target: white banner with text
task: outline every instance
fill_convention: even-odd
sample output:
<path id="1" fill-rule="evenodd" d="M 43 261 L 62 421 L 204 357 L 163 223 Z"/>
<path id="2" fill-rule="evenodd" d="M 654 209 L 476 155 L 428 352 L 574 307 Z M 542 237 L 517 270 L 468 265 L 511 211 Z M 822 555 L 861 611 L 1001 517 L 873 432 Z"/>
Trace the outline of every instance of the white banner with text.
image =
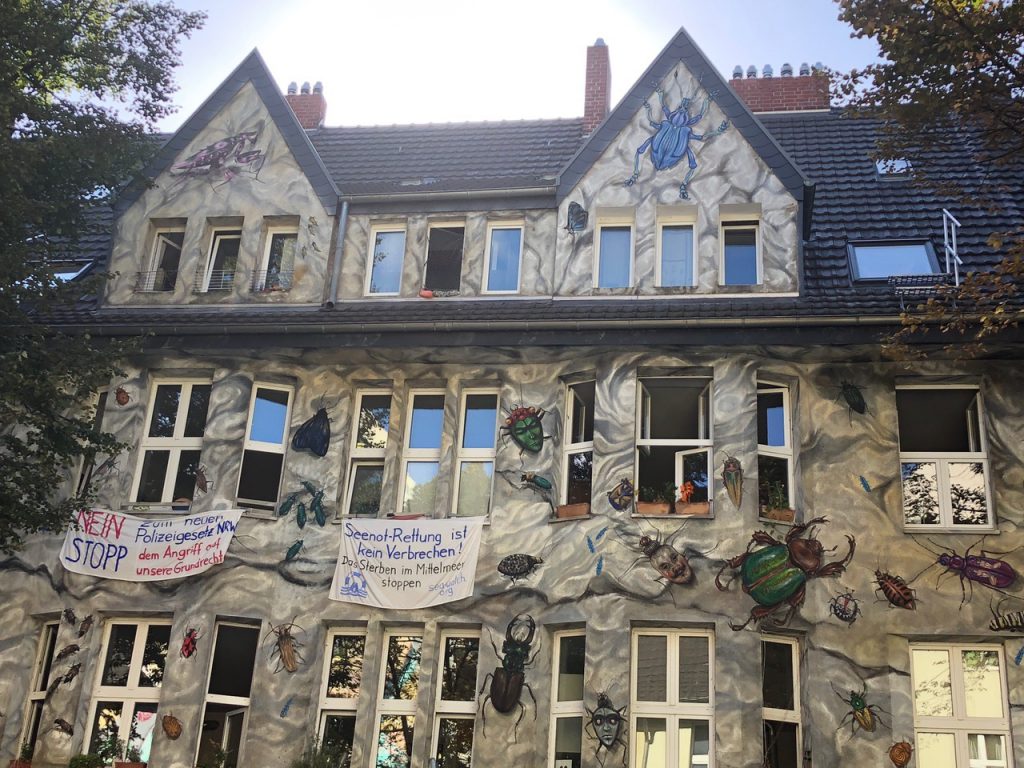
<path id="1" fill-rule="evenodd" d="M 180 578 L 200 573 L 222 562 L 243 510 L 222 511 L 171 518 L 144 519 L 116 512 L 101 510 L 82 510 L 76 514 L 74 521 L 68 529 L 60 555 L 60 561 L 67 570 L 76 573 L 135 582 L 152 581 Z"/>
<path id="2" fill-rule="evenodd" d="M 342 539 L 339 557 L 330 593 L 330 599 L 398 610 L 433 606 L 469 597 L 473 592 L 476 565 L 485 517 L 472 518 L 399 520 L 371 519 L 344 519 L 341 526 Z"/>

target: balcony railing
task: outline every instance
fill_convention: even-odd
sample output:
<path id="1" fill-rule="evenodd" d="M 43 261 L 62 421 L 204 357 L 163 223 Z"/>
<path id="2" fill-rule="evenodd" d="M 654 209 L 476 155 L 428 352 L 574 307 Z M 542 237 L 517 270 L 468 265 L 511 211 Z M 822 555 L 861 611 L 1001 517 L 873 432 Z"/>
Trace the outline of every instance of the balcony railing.
<path id="1" fill-rule="evenodd" d="M 198 270 L 195 277 L 194 286 L 194 292 L 199 293 L 210 292 L 229 291 L 233 286 L 236 273 L 236 270 L 214 270 L 208 273 L 204 270 Z"/>
<path id="2" fill-rule="evenodd" d="M 254 272 L 251 287 L 253 293 L 267 293 L 283 291 L 288 291 L 292 286 L 292 282 L 293 272 L 287 271 L 268 270 L 270 271 L 260 271 Z"/>
<path id="3" fill-rule="evenodd" d="M 138 293 L 163 292 L 169 292 L 173 291 L 177 278 L 177 270 L 160 270 L 137 272 L 135 282 L 134 291 Z"/>

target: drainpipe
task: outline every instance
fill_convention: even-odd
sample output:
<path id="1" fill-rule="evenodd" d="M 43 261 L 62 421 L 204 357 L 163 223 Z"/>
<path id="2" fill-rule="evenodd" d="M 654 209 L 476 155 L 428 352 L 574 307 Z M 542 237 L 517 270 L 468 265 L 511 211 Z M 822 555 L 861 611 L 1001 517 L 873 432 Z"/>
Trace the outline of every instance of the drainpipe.
<path id="1" fill-rule="evenodd" d="M 331 278 L 331 285 L 328 298 L 324 305 L 325 309 L 333 309 L 337 301 L 337 295 L 341 269 L 341 261 L 345 238 L 346 234 L 349 208 L 349 202 L 345 199 L 341 204 L 339 216 L 338 233 L 333 268 Z"/>

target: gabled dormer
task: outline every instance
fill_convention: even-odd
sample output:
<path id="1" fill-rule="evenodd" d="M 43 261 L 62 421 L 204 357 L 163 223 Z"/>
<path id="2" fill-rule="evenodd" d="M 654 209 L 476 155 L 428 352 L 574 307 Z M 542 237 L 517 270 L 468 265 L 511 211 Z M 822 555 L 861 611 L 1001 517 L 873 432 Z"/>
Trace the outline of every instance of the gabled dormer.
<path id="1" fill-rule="evenodd" d="M 561 172 L 558 185 L 559 219 L 565 226 L 558 239 L 555 294 L 582 296 L 670 295 L 755 295 L 796 296 L 799 291 L 801 229 L 808 210 L 810 183 L 722 78 L 684 30 L 680 30 L 616 107 L 594 131 Z"/>
<path id="2" fill-rule="evenodd" d="M 338 192 L 299 122 L 257 51 L 253 51 L 164 145 L 144 172 L 145 182 L 127 188 L 118 201 L 109 270 L 117 275 L 107 289 L 105 305 L 229 304 L 258 303 L 318 304 L 323 300 Z"/>

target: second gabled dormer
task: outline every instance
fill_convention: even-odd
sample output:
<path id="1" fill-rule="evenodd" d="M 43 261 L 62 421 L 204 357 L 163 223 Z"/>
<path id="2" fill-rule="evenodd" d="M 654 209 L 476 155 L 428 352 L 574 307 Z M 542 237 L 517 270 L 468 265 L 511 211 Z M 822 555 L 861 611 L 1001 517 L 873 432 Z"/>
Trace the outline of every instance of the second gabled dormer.
<path id="1" fill-rule="evenodd" d="M 258 53 L 254 50 L 159 151 L 144 173 L 148 183 L 127 188 L 119 200 L 109 270 L 116 274 L 104 297 L 105 305 L 152 305 L 274 303 L 302 304 L 321 303 L 326 282 L 337 191 L 289 104 L 285 100 Z"/>

